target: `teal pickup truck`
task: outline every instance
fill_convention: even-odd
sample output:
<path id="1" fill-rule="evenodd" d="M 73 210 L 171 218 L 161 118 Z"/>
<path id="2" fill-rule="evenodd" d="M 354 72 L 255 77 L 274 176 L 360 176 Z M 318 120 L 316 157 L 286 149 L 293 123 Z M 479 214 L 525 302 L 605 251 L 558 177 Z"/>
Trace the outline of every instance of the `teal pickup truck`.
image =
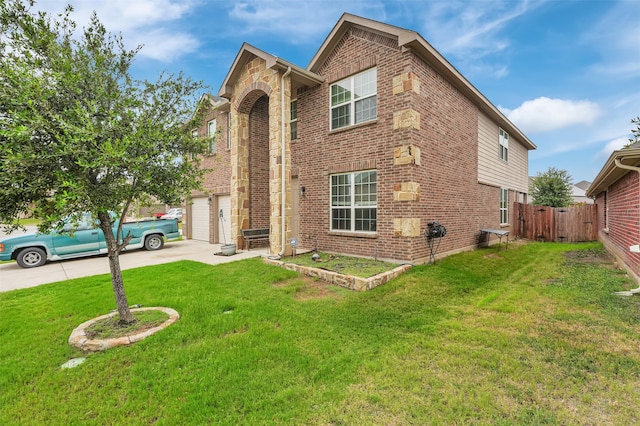
<path id="1" fill-rule="evenodd" d="M 90 214 L 86 213 L 77 222 L 69 222 L 60 230 L 45 234 L 37 233 L 5 238 L 0 241 L 0 261 L 16 260 L 19 266 L 26 268 L 31 268 L 43 265 L 48 261 L 68 259 L 107 253 L 106 243 L 103 232 L 97 226 L 95 221 Z M 124 250 L 130 250 L 142 248 L 149 250 L 159 250 L 163 248 L 165 240 L 170 241 L 180 238 L 177 219 L 169 220 L 147 220 L 136 222 L 124 222 L 122 230 L 123 237 L 129 235 L 133 237 Z M 115 234 L 118 225 L 116 221 L 113 229 Z"/>

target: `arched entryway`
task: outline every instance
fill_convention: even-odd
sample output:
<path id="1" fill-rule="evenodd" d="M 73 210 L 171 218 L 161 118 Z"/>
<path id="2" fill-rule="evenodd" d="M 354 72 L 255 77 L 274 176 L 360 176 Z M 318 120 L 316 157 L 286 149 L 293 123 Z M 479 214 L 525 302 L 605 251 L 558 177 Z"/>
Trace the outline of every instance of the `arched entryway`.
<path id="1" fill-rule="evenodd" d="M 232 180 L 231 184 L 232 200 L 232 225 L 237 243 L 242 248 L 241 229 L 270 228 L 269 248 L 273 254 L 287 253 L 287 242 L 290 219 L 287 215 L 290 210 L 290 202 L 282 210 L 282 186 L 284 182 L 285 194 L 290 190 L 290 161 L 289 140 L 282 140 L 282 121 L 280 111 L 281 100 L 280 84 L 269 85 L 260 81 L 246 87 L 237 98 L 235 112 L 232 106 Z M 285 167 L 283 172 L 283 157 L 282 152 L 283 142 L 285 147 Z M 280 83 L 280 79 L 274 79 L 274 83 Z M 285 239 L 284 247 L 282 243 L 283 235 Z"/>
<path id="2" fill-rule="evenodd" d="M 243 246 L 241 230 L 253 227 L 269 229 L 269 247 L 272 255 L 291 254 L 291 248 L 289 240 L 292 235 L 291 150 L 290 120 L 292 92 L 321 84 L 324 78 L 301 69 L 245 43 L 238 54 L 218 94 L 230 101 L 231 183 L 230 181 L 232 239 L 239 247 Z"/>
<path id="3" fill-rule="evenodd" d="M 269 228 L 270 224 L 269 169 L 269 97 L 265 94 L 256 100 L 249 112 L 249 150 L 248 154 L 249 192 L 249 228 Z"/>

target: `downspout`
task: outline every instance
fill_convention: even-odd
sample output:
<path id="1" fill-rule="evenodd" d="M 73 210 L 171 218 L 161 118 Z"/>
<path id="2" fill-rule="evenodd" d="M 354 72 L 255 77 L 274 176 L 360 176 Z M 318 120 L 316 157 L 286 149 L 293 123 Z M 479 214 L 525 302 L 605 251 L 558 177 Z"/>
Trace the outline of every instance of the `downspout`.
<path id="1" fill-rule="evenodd" d="M 640 167 L 632 166 L 623 164 L 618 158 L 615 158 L 615 163 L 616 167 L 623 169 L 634 171 L 640 173 Z M 631 296 L 635 294 L 639 294 L 640 292 L 640 285 L 638 288 L 632 289 L 628 291 L 625 291 L 615 292 L 616 295 L 627 296 Z"/>
<path id="2" fill-rule="evenodd" d="M 285 95 L 285 79 L 292 71 L 290 65 L 282 76 L 281 81 L 281 250 L 278 254 L 279 258 L 283 256 L 285 252 L 286 235 L 285 234 L 285 218 L 286 198 L 285 189 L 286 189 L 285 182 L 286 163 L 285 159 L 286 151 L 285 147 L 286 137 L 285 129 L 286 131 L 285 120 L 286 116 Z"/>

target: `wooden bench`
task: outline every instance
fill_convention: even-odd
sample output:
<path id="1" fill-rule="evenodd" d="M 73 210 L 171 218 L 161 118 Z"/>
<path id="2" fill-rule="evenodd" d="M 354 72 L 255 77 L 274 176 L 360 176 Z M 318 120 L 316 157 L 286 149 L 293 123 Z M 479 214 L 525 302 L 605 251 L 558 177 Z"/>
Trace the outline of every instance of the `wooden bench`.
<path id="1" fill-rule="evenodd" d="M 242 229 L 241 231 L 243 240 L 246 247 L 249 252 L 250 249 L 250 243 L 253 241 L 269 240 L 269 228 L 256 228 L 254 229 Z"/>

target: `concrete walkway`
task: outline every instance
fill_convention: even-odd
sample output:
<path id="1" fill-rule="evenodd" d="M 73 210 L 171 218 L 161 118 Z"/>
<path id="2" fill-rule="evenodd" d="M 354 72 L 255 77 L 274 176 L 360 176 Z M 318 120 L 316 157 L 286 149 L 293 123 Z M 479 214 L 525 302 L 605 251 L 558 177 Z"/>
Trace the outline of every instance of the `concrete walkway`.
<path id="1" fill-rule="evenodd" d="M 27 269 L 19 267 L 15 262 L 0 265 L 0 292 L 24 288 L 76 278 L 110 273 L 108 260 L 106 256 L 95 256 L 70 260 L 50 262 L 40 267 Z M 251 251 L 241 251 L 232 256 L 221 256 L 213 254 L 220 252 L 220 245 L 193 240 L 178 241 L 166 243 L 163 249 L 158 251 L 135 250 L 130 252 L 123 252 L 120 257 L 120 263 L 122 270 L 171 262 L 186 259 L 211 264 L 217 264 L 267 255 L 267 249 L 251 249 Z"/>

